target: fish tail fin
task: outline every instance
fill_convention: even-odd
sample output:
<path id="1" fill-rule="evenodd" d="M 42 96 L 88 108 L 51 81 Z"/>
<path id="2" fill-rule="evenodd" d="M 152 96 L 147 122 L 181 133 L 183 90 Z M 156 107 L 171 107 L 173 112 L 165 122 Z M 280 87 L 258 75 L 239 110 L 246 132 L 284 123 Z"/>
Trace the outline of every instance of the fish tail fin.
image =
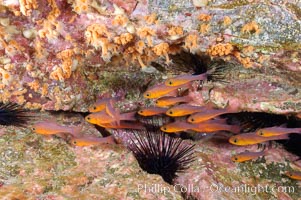
<path id="1" fill-rule="evenodd" d="M 285 135 L 280 135 L 275 137 L 275 140 L 288 140 L 289 139 L 289 135 L 291 134 L 283 134 Z"/>
<path id="2" fill-rule="evenodd" d="M 111 99 L 110 102 L 107 104 L 106 109 L 106 113 L 111 117 L 115 119 L 118 126 L 120 125 L 120 111 L 116 109 L 113 107 L 113 103 Z"/>
<path id="3" fill-rule="evenodd" d="M 139 130 L 145 129 L 144 124 L 143 124 L 139 122 L 130 122 L 132 123 L 126 122 L 122 122 L 122 125 L 125 125 L 125 128 L 127 128 Z"/>
<path id="4" fill-rule="evenodd" d="M 227 123 L 227 118 L 223 118 L 217 117 L 211 120 L 211 121 L 215 123 L 226 124 L 227 124 L 226 121 Z"/>
<path id="5" fill-rule="evenodd" d="M 178 96 L 178 90 L 176 89 L 171 91 L 167 94 L 169 95 L 168 96 L 171 96 L 175 97 Z M 167 96 L 166 94 L 162 96 Z"/>
<path id="6" fill-rule="evenodd" d="M 79 125 L 81 126 L 76 126 L 71 128 L 71 134 L 73 137 L 77 137 L 76 138 L 81 136 L 81 132 L 83 127 L 83 125 Z"/>
<path id="7" fill-rule="evenodd" d="M 123 113 L 120 115 L 120 120 L 137 121 L 136 120 L 136 112 L 134 111 L 135 112 Z"/>
<path id="8" fill-rule="evenodd" d="M 114 116 L 116 120 L 117 125 L 120 126 L 120 120 L 121 116 L 120 118 L 120 113 L 118 110 L 115 114 L 115 116 Z"/>
<path id="9" fill-rule="evenodd" d="M 117 144 L 117 140 L 113 137 L 115 136 L 110 135 L 112 136 L 108 136 L 103 138 L 105 142 L 105 143 L 110 144 Z"/>
<path id="10" fill-rule="evenodd" d="M 284 123 L 279 126 L 285 128 L 287 127 L 287 123 Z M 300 128 L 300 130 L 301 130 L 301 129 Z"/>
<path id="11" fill-rule="evenodd" d="M 181 101 L 185 102 L 189 102 L 193 101 L 193 97 L 192 96 L 188 94 L 187 96 L 183 96 L 181 99 Z"/>
<path id="12" fill-rule="evenodd" d="M 206 73 L 201 74 L 197 75 L 196 79 L 197 78 L 196 80 L 205 80 L 208 76 L 208 74 Z"/>
<path id="13" fill-rule="evenodd" d="M 238 133 L 240 133 L 241 129 L 241 127 L 237 125 L 229 125 L 231 126 L 230 131 L 237 134 Z"/>

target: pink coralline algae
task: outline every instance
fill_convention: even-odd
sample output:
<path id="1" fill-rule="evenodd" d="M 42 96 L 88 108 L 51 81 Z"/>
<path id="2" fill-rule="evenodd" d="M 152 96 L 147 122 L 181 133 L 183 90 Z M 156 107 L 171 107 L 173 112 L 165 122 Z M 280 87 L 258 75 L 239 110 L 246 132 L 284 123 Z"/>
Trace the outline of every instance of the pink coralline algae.
<path id="1" fill-rule="evenodd" d="M 173 0 L 169 1 L 105 0 L 84 0 L 66 1 L 52 0 L 6 1 L 0 4 L 0 100 L 3 104 L 0 115 L 6 116 L 3 125 L 16 125 L 22 127 L 6 126 L 1 130 L 0 151 L 1 197 L 10 199 L 17 198 L 57 199 L 74 198 L 107 199 L 113 197 L 119 199 L 181 199 L 180 194 L 186 199 L 241 199 L 252 198 L 269 199 L 273 198 L 290 199 L 299 198 L 298 185 L 296 180 L 300 179 L 300 165 L 297 160 L 300 156 L 301 99 L 300 52 L 300 10 L 296 1 L 275 4 L 271 2 L 218 1 L 196 0 L 191 1 Z M 165 155 L 173 162 L 169 171 L 159 170 L 163 178 L 145 173 L 137 164 L 148 156 L 156 157 L 156 152 L 164 156 L 159 161 L 166 162 Z M 276 188 L 277 191 L 236 192 L 236 188 L 254 188 L 259 185 Z M 153 142 L 155 135 L 140 137 L 139 133 L 154 133 L 161 130 L 158 141 L 178 141 L 176 146 Z M 23 115 L 23 108 L 34 110 L 33 115 L 42 117 L 31 125 L 32 115 Z M 156 184 L 169 191 L 165 193 L 149 191 Z M 280 186 L 294 188 L 294 192 L 279 190 Z M 155 166 L 151 159 L 146 168 Z M 38 111 L 58 111 L 50 113 Z M 181 139 L 195 140 L 188 142 Z"/>
<path id="2" fill-rule="evenodd" d="M 68 1 L 5 1 L 1 9 L 1 65 L 0 72 L 2 76 L 0 87 L 2 94 L 1 101 L 12 101 L 32 109 L 87 111 L 86 105 L 94 101 L 99 89 L 104 82 L 101 78 L 103 71 L 110 70 L 120 71 L 134 66 L 137 73 L 140 69 L 147 72 L 154 71 L 151 66 L 153 62 L 160 62 L 168 66 L 173 65 L 174 61 L 169 57 L 185 50 L 194 54 L 205 52 L 214 57 L 221 57 L 226 60 L 233 60 L 247 68 L 260 68 L 271 67 L 287 69 L 298 71 L 297 63 L 300 55 L 292 50 L 293 61 L 281 64 L 283 57 L 288 58 L 287 54 L 279 52 L 271 56 L 263 51 L 255 51 L 256 45 L 248 44 L 241 44 L 242 40 L 253 40 L 257 42 L 256 37 L 277 41 L 276 37 L 263 37 L 265 33 L 270 34 L 277 30 L 273 27 L 267 32 L 265 24 L 258 19 L 236 20 L 230 13 L 226 15 L 216 11 L 215 7 L 225 8 L 223 2 L 209 4 L 214 7 L 203 10 L 198 8 L 199 3 L 173 1 L 174 7 L 168 7 L 168 3 L 161 1 L 95 1 L 91 0 L 68 2 Z M 246 5 L 235 9 L 246 11 L 251 8 Z M 186 9 L 190 7 L 197 9 L 192 13 Z M 274 9 L 275 5 L 271 4 L 266 7 Z M 290 37 L 298 39 L 292 32 Z M 178 13 L 176 18 L 174 13 Z"/>

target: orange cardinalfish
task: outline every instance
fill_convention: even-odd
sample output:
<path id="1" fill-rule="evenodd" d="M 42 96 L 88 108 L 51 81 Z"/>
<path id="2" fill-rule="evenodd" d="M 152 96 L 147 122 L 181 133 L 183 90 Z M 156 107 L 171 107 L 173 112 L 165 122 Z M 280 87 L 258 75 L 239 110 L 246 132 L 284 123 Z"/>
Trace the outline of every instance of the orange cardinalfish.
<path id="1" fill-rule="evenodd" d="M 235 125 L 231 125 L 219 123 L 209 122 L 202 122 L 204 123 L 194 124 L 190 124 L 194 127 L 190 129 L 199 132 L 204 132 L 208 133 L 220 131 L 228 131 L 234 133 L 239 133 L 241 128 L 239 126 Z"/>
<path id="2" fill-rule="evenodd" d="M 301 128 L 288 128 L 276 126 L 272 127 L 270 127 L 257 130 L 256 133 L 258 135 L 264 137 L 268 137 L 282 135 L 290 133 L 301 133 Z"/>
<path id="3" fill-rule="evenodd" d="M 189 86 L 184 85 L 180 87 L 178 86 L 167 86 L 163 83 L 152 87 L 147 90 L 143 95 L 144 97 L 149 99 L 158 98 L 164 96 L 168 94 L 170 96 L 177 96 L 178 92 L 178 89 L 182 87 L 186 88 Z"/>
<path id="4" fill-rule="evenodd" d="M 99 138 L 95 137 L 91 137 L 75 138 L 77 137 L 71 138 L 71 140 L 70 141 L 72 145 L 83 147 L 84 146 L 91 146 L 103 144 L 116 144 L 116 142 L 113 136 L 109 136 L 107 137 Z"/>
<path id="5" fill-rule="evenodd" d="M 249 132 L 251 133 L 246 133 L 233 136 L 232 136 L 229 138 L 229 142 L 232 144 L 241 146 L 248 145 L 258 144 L 264 142 L 274 140 L 285 140 L 289 139 L 289 134 L 276 136 L 269 137 L 265 137 L 259 136 L 254 132 Z"/>
<path id="6" fill-rule="evenodd" d="M 290 178 L 296 180 L 301 180 L 301 172 L 297 171 L 286 171 L 284 174 Z"/>
<path id="7" fill-rule="evenodd" d="M 193 113 L 202 111 L 208 107 L 204 106 L 195 106 L 187 104 L 181 104 L 172 107 L 166 111 L 166 115 L 176 117 L 188 115 Z"/>
<path id="8" fill-rule="evenodd" d="M 231 109 L 211 109 L 207 110 L 203 110 L 200 112 L 194 114 L 189 117 L 188 117 L 187 121 L 190 123 L 197 123 L 201 122 L 206 121 L 213 118 L 223 114 L 230 113 L 235 113 L 238 111 L 234 111 Z"/>
<path id="9" fill-rule="evenodd" d="M 192 98 L 191 97 L 187 95 L 188 96 L 178 97 L 169 97 L 171 96 L 162 97 L 156 100 L 155 102 L 156 106 L 160 107 L 164 107 L 171 106 L 177 103 L 184 102 L 188 102 L 192 101 Z"/>
<path id="10" fill-rule="evenodd" d="M 182 131 L 186 131 L 194 127 L 190 124 L 184 121 L 177 121 L 175 122 L 164 125 L 160 128 L 161 130 L 161 131 L 169 133 L 179 132 Z"/>
<path id="11" fill-rule="evenodd" d="M 32 129 L 35 133 L 43 135 L 51 135 L 63 133 L 68 133 L 76 137 L 80 132 L 82 128 L 81 126 L 72 127 L 64 126 L 58 124 L 53 122 L 47 121 L 42 121 L 44 122 L 39 122 L 34 124 L 32 127 Z"/>
<path id="12" fill-rule="evenodd" d="M 234 162 L 243 162 L 247 161 L 252 160 L 265 155 L 266 151 L 255 152 L 251 152 L 247 150 L 245 151 L 232 156 L 231 159 Z"/>
<path id="13" fill-rule="evenodd" d="M 101 124 L 106 124 L 114 122 L 118 121 L 117 120 L 117 119 L 111 116 L 104 111 L 99 112 L 93 113 L 92 113 L 86 116 L 85 119 L 88 122 L 92 124 L 96 124 L 101 126 Z M 136 120 L 135 115 L 137 113 L 133 112 L 128 112 L 130 113 L 124 113 L 120 114 L 120 116 L 119 120 L 125 120 L 134 121 Z"/>
<path id="14" fill-rule="evenodd" d="M 115 122 L 110 123 L 106 124 L 99 124 L 97 125 L 101 126 L 105 128 L 116 129 L 133 129 L 140 130 L 145 129 L 144 125 L 142 123 L 138 122 L 128 122 L 120 121 L 120 123 L 119 125 Z"/>
<path id="15" fill-rule="evenodd" d="M 169 133 L 177 132 L 190 130 L 194 130 L 199 131 L 197 130 L 199 125 L 197 124 L 191 124 L 184 121 L 177 121 L 175 122 L 163 125 L 160 129 L 161 129 L 161 131 Z M 209 122 L 206 124 L 209 124 L 208 128 L 215 129 L 213 128 L 217 129 L 222 127 L 220 123 L 223 123 L 227 120 L 223 119 L 216 119 Z M 223 131 L 224 130 L 227 130 L 228 127 L 224 127 Z M 235 127 L 231 127 L 228 129 L 234 129 L 235 131 L 237 130 L 233 128 Z M 217 125 L 217 127 L 214 127 L 214 125 Z M 212 131 L 207 131 L 210 132 L 214 132 Z M 202 127 L 198 128 L 201 129 L 201 128 Z M 210 126 L 211 123 L 211 128 Z M 228 126 L 230 126 L 229 124 Z M 218 130 L 214 130 L 216 131 Z M 203 132 L 205 132 L 204 130 Z"/>
<path id="16" fill-rule="evenodd" d="M 192 81 L 199 80 L 205 80 L 207 78 L 207 74 L 205 73 L 197 75 L 182 75 L 172 78 L 169 79 L 165 81 L 165 85 L 168 86 L 178 86 L 188 83 Z"/>
<path id="17" fill-rule="evenodd" d="M 149 108 L 144 108 L 138 111 L 138 114 L 144 116 L 152 116 L 161 114 L 165 113 L 168 109 L 167 108 L 151 107 L 147 107 Z"/>
<path id="18" fill-rule="evenodd" d="M 88 108 L 89 112 L 98 112 L 104 110 L 107 106 L 108 102 L 109 103 L 113 104 L 114 103 L 121 98 L 119 97 L 115 97 L 117 98 L 107 98 L 101 99 L 97 101 L 91 106 Z"/>

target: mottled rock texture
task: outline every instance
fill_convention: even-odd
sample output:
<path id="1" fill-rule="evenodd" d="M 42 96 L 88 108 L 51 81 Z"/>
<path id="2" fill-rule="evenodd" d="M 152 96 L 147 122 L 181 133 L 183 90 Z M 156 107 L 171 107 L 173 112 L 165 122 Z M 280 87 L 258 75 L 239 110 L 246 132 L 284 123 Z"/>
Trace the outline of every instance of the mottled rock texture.
<path id="1" fill-rule="evenodd" d="M 49 0 L 16 1 L 2 0 L 0 6 L 0 100 L 6 102 L 15 102 L 33 110 L 58 110 L 86 112 L 88 107 L 100 97 L 122 96 L 122 100 L 118 106 L 123 110 L 131 110 L 151 103 L 143 98 L 142 93 L 151 85 L 174 75 L 192 72 L 193 62 L 185 59 L 185 52 L 198 55 L 209 55 L 215 64 L 219 59 L 226 60 L 223 82 L 208 82 L 194 95 L 200 102 L 211 101 L 220 107 L 225 107 L 228 103 L 246 111 L 261 111 L 279 114 L 294 115 L 301 112 L 301 70 L 300 35 L 301 5 L 299 1 L 250 1 L 238 0 L 230 1 L 218 0 L 214 1 L 198 0 L 191 1 L 175 0 L 170 1 L 156 0 L 127 1 L 111 0 L 65 0 L 61 1 Z M 0 148 L 0 196 L 9 199 L 103 199 L 114 197 L 116 199 L 181 199 L 179 190 L 165 183 L 159 176 L 147 174 L 140 169 L 132 154 L 121 145 L 81 148 L 72 146 L 60 138 L 47 139 L 32 132 L 30 128 L 24 129 L 10 127 L 1 129 Z M 187 173 L 180 176 L 175 183 L 184 185 L 184 197 L 195 199 L 298 199 L 301 195 L 297 181 L 291 180 L 283 175 L 284 171 L 291 169 L 291 161 L 298 158 L 283 150 L 281 146 L 270 150 L 266 157 L 257 161 L 239 164 L 232 163 L 230 159 L 232 154 L 246 150 L 229 144 L 225 138 L 197 141 L 196 153 L 197 159 Z M 74 114 L 52 115 L 41 113 L 41 120 L 48 118 L 63 124 L 84 124 L 83 133 L 95 135 L 100 134 L 80 116 Z M 137 191 L 140 184 L 150 189 L 154 187 L 169 188 L 167 193 Z M 250 192 L 228 191 L 243 186 L 249 187 Z M 258 185 L 270 188 L 262 192 L 253 192 Z M 271 188 L 279 186 L 292 187 L 272 191 Z M 252 147 L 248 150 L 257 150 Z"/>
<path id="2" fill-rule="evenodd" d="M 175 61 L 169 56 L 184 51 L 200 54 L 204 53 L 230 61 L 237 67 L 229 69 L 229 85 L 216 87 L 211 95 L 213 100 L 218 104 L 242 96 L 241 107 L 247 110 L 259 110 L 286 113 L 300 111 L 300 96 L 298 88 L 300 87 L 300 63 L 300 4 L 297 0 L 285 3 L 261 1 L 184 1 L 91 1 L 52 1 L 40 0 L 38 1 L 3 1 L 0 14 L 1 42 L 1 97 L 2 101 L 13 101 L 33 109 L 86 111 L 88 106 L 100 96 L 110 95 L 134 89 L 139 90 L 152 76 L 140 71 L 155 71 L 158 77 L 166 77 L 168 71 L 159 71 L 150 66 L 152 62 L 172 66 Z M 170 70 L 174 75 L 182 71 Z M 128 82 L 136 82 L 136 88 Z M 229 95 L 228 91 L 231 91 L 237 95 Z M 245 93 L 244 89 L 251 89 Z M 202 7 L 196 5 L 207 5 Z"/>

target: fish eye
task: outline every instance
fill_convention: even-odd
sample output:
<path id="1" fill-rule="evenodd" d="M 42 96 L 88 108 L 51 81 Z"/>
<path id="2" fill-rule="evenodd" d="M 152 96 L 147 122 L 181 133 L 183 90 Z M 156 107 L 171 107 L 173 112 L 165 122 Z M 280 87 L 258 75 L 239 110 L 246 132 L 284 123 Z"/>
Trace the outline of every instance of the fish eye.
<path id="1" fill-rule="evenodd" d="M 169 85 L 172 85 L 174 83 L 171 81 L 169 81 Z"/>
<path id="2" fill-rule="evenodd" d="M 192 118 L 189 120 L 193 122 L 194 120 L 194 118 Z"/>
<path id="3" fill-rule="evenodd" d="M 144 112 L 141 110 L 139 111 L 137 112 L 141 114 Z"/>
<path id="4" fill-rule="evenodd" d="M 76 145 L 78 143 L 74 140 L 72 143 Z"/>
<path id="5" fill-rule="evenodd" d="M 236 157 L 234 157 L 234 160 L 237 161 L 239 159 Z"/>
<path id="6" fill-rule="evenodd" d="M 263 135 L 265 134 L 261 131 L 260 130 L 259 135 L 263 136 L 261 135 Z"/>
<path id="7" fill-rule="evenodd" d="M 32 130 L 35 131 L 37 129 L 34 127 L 32 127 Z"/>
<path id="8" fill-rule="evenodd" d="M 97 109 L 95 105 L 93 108 L 95 111 Z"/>
<path id="9" fill-rule="evenodd" d="M 235 143 L 239 142 L 238 141 L 236 138 L 232 141 Z"/>
<path id="10" fill-rule="evenodd" d="M 147 93 L 146 96 L 149 97 L 150 97 L 150 93 Z"/>
<path id="11" fill-rule="evenodd" d="M 162 127 L 164 128 L 162 129 L 166 131 L 168 129 L 166 127 Z"/>
<path id="12" fill-rule="evenodd" d="M 87 117 L 87 120 L 91 120 L 91 118 L 89 117 Z"/>
<path id="13" fill-rule="evenodd" d="M 172 115 L 174 113 L 172 111 L 168 111 L 170 112 L 168 113 Z"/>
<path id="14" fill-rule="evenodd" d="M 156 99 L 155 104 L 158 104 L 158 101 Z"/>

